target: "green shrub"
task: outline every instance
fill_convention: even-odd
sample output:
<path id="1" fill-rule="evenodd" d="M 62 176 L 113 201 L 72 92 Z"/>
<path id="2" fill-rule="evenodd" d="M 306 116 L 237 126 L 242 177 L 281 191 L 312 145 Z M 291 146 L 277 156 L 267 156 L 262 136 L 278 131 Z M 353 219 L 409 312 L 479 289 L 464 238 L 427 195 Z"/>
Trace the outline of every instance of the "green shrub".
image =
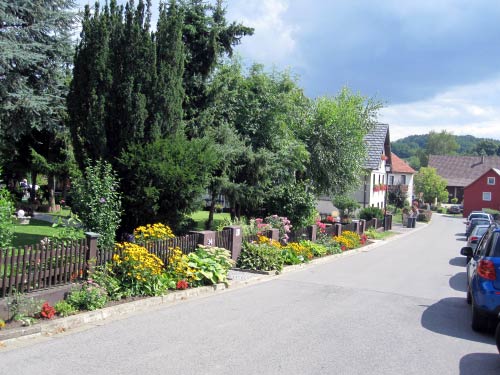
<path id="1" fill-rule="evenodd" d="M 230 253 L 228 250 L 221 248 L 205 246 L 199 246 L 195 252 L 188 254 L 188 266 L 193 270 L 195 278 L 199 280 L 199 284 L 204 285 L 208 284 L 227 283 L 227 273 L 234 263 L 231 259 Z"/>
<path id="2" fill-rule="evenodd" d="M 109 249 L 114 247 L 116 231 L 120 225 L 121 219 L 121 197 L 119 191 L 119 185 L 118 178 L 116 174 L 109 163 L 102 161 L 97 161 L 94 165 L 90 165 L 85 168 L 84 175 L 76 180 L 72 186 L 73 200 L 72 210 L 78 214 L 82 221 L 85 229 L 99 233 L 98 244 L 100 248 Z"/>
<path id="3" fill-rule="evenodd" d="M 283 269 L 284 259 L 280 250 L 267 244 L 259 244 L 244 242 L 241 253 L 237 261 L 237 267 L 244 269 L 269 271 L 274 270 L 279 272 Z"/>
<path id="4" fill-rule="evenodd" d="M 108 299 L 106 291 L 101 287 L 97 284 L 89 280 L 83 284 L 79 290 L 74 290 L 68 295 L 67 300 L 68 303 L 78 310 L 86 310 L 90 311 L 98 309 L 104 307 Z"/>
<path id="5" fill-rule="evenodd" d="M 320 243 L 315 243 L 311 241 L 307 240 L 308 241 L 305 240 L 300 242 L 301 245 L 306 248 L 310 249 L 314 257 L 321 257 L 327 254 L 328 250 L 326 246 Z"/>
<path id="6" fill-rule="evenodd" d="M 359 214 L 360 219 L 365 219 L 363 220 L 369 221 L 373 219 L 373 218 L 377 218 L 379 220 L 383 220 L 384 216 L 383 210 L 377 207 L 366 207 L 361 210 Z"/>
<path id="7" fill-rule="evenodd" d="M 60 316 L 65 317 L 75 314 L 77 311 L 77 309 L 67 301 L 61 300 L 54 305 L 54 307 L 56 311 Z"/>
<path id="8" fill-rule="evenodd" d="M 12 216 L 15 211 L 14 205 L 9 192 L 5 188 L 1 188 L 0 191 L 0 248 L 4 249 L 11 246 L 14 236 L 14 226 L 12 220 Z"/>

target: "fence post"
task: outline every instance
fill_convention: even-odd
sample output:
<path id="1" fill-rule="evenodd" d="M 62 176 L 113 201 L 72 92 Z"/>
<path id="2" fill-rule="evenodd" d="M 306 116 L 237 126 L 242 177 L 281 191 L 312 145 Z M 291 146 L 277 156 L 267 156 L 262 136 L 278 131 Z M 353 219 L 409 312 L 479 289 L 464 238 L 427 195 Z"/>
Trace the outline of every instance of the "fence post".
<path id="1" fill-rule="evenodd" d="M 366 229 L 366 220 L 364 219 L 360 219 L 359 222 L 359 227 L 360 225 L 359 231 L 360 236 L 361 234 L 365 233 Z"/>
<path id="2" fill-rule="evenodd" d="M 317 225 L 310 225 L 308 226 L 307 227 L 308 238 L 311 242 L 315 242 L 317 237 Z"/>
<path id="3" fill-rule="evenodd" d="M 334 226 L 334 236 L 340 236 L 342 233 L 342 224 L 338 223 L 335 223 Z"/>
<path id="4" fill-rule="evenodd" d="M 359 220 L 352 220 L 352 223 L 354 227 L 354 230 L 353 231 L 358 234 L 360 234 L 360 227 Z"/>
<path id="5" fill-rule="evenodd" d="M 241 252 L 242 242 L 242 230 L 241 226 L 229 226 L 222 228 L 225 230 L 229 230 L 230 232 L 230 249 L 228 249 L 231 253 L 231 258 L 236 261 L 238 258 Z"/>
<path id="6" fill-rule="evenodd" d="M 208 246 L 215 246 L 216 242 L 215 238 L 216 236 L 216 232 L 214 231 L 192 231 L 189 233 L 194 233 L 198 234 L 198 243 L 199 245 Z"/>
<path id="7" fill-rule="evenodd" d="M 373 227 L 376 231 L 378 228 L 378 219 L 376 218 L 372 218 Z"/>
<path id="8" fill-rule="evenodd" d="M 386 214 L 384 217 L 384 231 L 387 231 L 392 229 L 392 215 L 390 214 Z"/>
<path id="9" fill-rule="evenodd" d="M 277 241 L 279 241 L 280 240 L 279 235 L 279 229 L 272 228 L 272 229 L 266 231 L 266 236 L 272 240 Z"/>
<path id="10" fill-rule="evenodd" d="M 89 273 L 93 271 L 95 267 L 96 263 L 97 255 L 97 241 L 100 236 L 100 234 L 92 232 L 87 232 L 85 233 L 87 245 L 86 260 L 86 269 L 87 273 Z"/>

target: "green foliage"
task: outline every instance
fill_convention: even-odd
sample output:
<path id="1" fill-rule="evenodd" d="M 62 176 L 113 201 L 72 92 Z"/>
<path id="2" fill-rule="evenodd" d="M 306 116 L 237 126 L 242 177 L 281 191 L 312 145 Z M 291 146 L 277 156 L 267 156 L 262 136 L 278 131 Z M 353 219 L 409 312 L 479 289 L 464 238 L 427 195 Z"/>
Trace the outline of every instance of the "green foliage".
<path id="1" fill-rule="evenodd" d="M 104 266 L 95 268 L 91 275 L 91 279 L 98 285 L 105 289 L 108 296 L 110 300 L 119 300 L 126 297 L 133 295 L 133 292 L 129 289 L 116 277 L 109 271 L 107 267 Z"/>
<path id="2" fill-rule="evenodd" d="M 333 199 L 332 204 L 339 209 L 341 213 L 348 213 L 350 214 L 354 212 L 360 206 L 358 202 L 354 199 L 349 196 L 345 195 L 338 195 Z"/>
<path id="3" fill-rule="evenodd" d="M 393 205 L 397 208 L 403 208 L 407 202 L 407 192 L 403 190 L 401 185 L 397 185 L 392 187 L 392 188 L 388 193 L 388 203 L 392 204 Z"/>
<path id="4" fill-rule="evenodd" d="M 12 216 L 15 212 L 14 204 L 12 200 L 11 196 L 7 189 L 3 188 L 0 188 L 0 249 L 5 249 L 8 247 L 12 246 L 12 242 L 14 237 L 14 228 Z"/>
<path id="5" fill-rule="evenodd" d="M 452 198 L 451 198 L 450 202 L 453 204 L 457 204 L 458 202 L 458 198 L 454 197 Z"/>
<path id="6" fill-rule="evenodd" d="M 427 141 L 427 147 L 426 149 L 427 155 L 454 155 L 459 148 L 459 146 L 453 134 L 444 130 L 439 133 L 432 131 L 429 133 Z"/>
<path id="7" fill-rule="evenodd" d="M 314 256 L 315 257 L 321 257 L 327 254 L 328 252 L 328 248 L 324 244 L 318 243 L 313 242 L 308 240 L 303 240 L 305 241 L 300 241 L 300 245 L 303 247 L 307 248 Z"/>
<path id="8" fill-rule="evenodd" d="M 447 184 L 446 180 L 439 176 L 434 168 L 428 167 L 422 167 L 419 172 L 415 175 L 414 180 L 415 190 L 416 194 L 423 193 L 423 198 L 425 202 L 431 202 L 433 203 L 436 198 L 438 202 L 443 202 L 447 201 L 448 197 L 448 193 L 446 189 Z"/>
<path id="9" fill-rule="evenodd" d="M 115 236 L 121 220 L 121 196 L 119 192 L 119 184 L 118 179 L 110 164 L 101 160 L 97 160 L 94 165 L 90 165 L 85 168 L 84 175 L 76 180 L 73 185 L 73 210 L 81 219 L 86 230 L 99 233 L 98 244 L 102 249 L 109 249 L 114 247 Z"/>
<path id="10" fill-rule="evenodd" d="M 68 302 L 64 300 L 61 300 L 54 305 L 54 307 L 58 315 L 65 317 L 76 314 L 77 310 L 75 307 Z"/>
<path id="11" fill-rule="evenodd" d="M 237 267 L 244 269 L 257 270 L 270 271 L 274 270 L 279 272 L 283 269 L 284 259 L 281 251 L 270 245 L 266 244 L 258 244 L 245 242 L 243 244 L 241 253 L 237 261 Z"/>
<path id="12" fill-rule="evenodd" d="M 22 293 L 15 291 L 13 295 L 6 297 L 6 299 L 8 310 L 8 318 L 17 321 L 23 322 L 23 325 L 30 325 L 37 321 L 33 318 L 36 314 L 40 312 L 43 302 L 43 301 Z"/>
<path id="13" fill-rule="evenodd" d="M 384 213 L 382 209 L 375 207 L 366 207 L 360 210 L 359 217 L 361 219 L 363 219 L 368 221 L 374 219 L 372 218 L 376 218 L 379 220 L 383 220 L 384 216 Z"/>
<path id="14" fill-rule="evenodd" d="M 84 238 L 84 232 L 81 228 L 81 221 L 76 214 L 70 213 L 70 218 L 66 219 L 66 220 L 60 217 L 58 217 L 57 221 L 52 224 L 52 228 L 60 228 L 53 237 L 58 240 L 65 244 Z"/>
<path id="15" fill-rule="evenodd" d="M 267 195 L 266 193 L 265 208 L 268 213 L 274 213 L 280 216 L 285 216 L 289 219 L 296 229 L 301 228 L 313 223 L 312 219 L 316 211 L 316 197 L 307 186 L 305 183 L 300 182 L 295 184 L 282 184 L 272 188 Z"/>
<path id="16" fill-rule="evenodd" d="M 108 299 L 106 292 L 102 287 L 90 280 L 84 283 L 83 283 L 80 289 L 75 289 L 71 291 L 66 300 L 73 307 L 78 310 L 86 310 L 90 311 L 98 309 L 104 307 Z"/>
<path id="17" fill-rule="evenodd" d="M 217 162 L 216 154 L 208 139 L 198 139 L 188 140 L 181 132 L 175 135 L 144 145 L 137 144 L 129 147 L 127 151 L 122 154 L 119 160 L 119 167 L 124 178 L 122 182 L 123 191 L 124 221 L 124 228 L 130 232 L 140 225 L 151 222 L 160 222 L 168 224 L 175 232 L 178 228 L 179 223 L 183 217 L 195 211 L 199 206 L 199 197 L 204 193 L 209 177 Z"/>
<path id="18" fill-rule="evenodd" d="M 192 286 L 201 285 L 211 285 L 219 283 L 227 283 L 227 274 L 233 263 L 231 259 L 230 253 L 227 249 L 205 246 L 199 246 L 195 252 L 188 254 L 188 265 L 194 273 L 194 277 L 197 281 L 191 284 Z"/>
<path id="19" fill-rule="evenodd" d="M 302 132 L 302 137 L 307 143 L 307 148 L 311 156 L 310 163 L 308 170 L 310 177 L 318 192 L 336 195 L 348 193 L 359 185 L 359 179 L 362 174 L 363 163 L 366 158 L 366 146 L 364 140 L 365 136 L 375 124 L 377 112 L 382 104 L 353 93 L 347 88 L 343 88 L 334 98 L 324 97 L 317 100 L 314 107 L 312 120 Z"/>
<path id="20" fill-rule="evenodd" d="M 2 84 L 0 90 L 0 143 L 7 140 L 19 140 L 22 135 L 29 134 L 32 129 L 60 129 L 65 109 L 65 97 L 67 89 L 65 82 L 73 52 L 71 39 L 76 19 L 76 9 L 74 0 L 47 0 L 42 3 L 34 0 L 19 1 L 1 0 L 0 5 L 1 34 L 0 41 L 0 68 Z"/>

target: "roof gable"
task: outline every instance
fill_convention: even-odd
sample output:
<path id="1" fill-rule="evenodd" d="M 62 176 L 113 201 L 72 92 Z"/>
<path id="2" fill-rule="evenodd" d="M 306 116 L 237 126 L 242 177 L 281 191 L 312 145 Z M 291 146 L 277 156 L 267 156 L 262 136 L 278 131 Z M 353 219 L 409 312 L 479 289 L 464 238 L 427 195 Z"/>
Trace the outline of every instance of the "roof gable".
<path id="1" fill-rule="evenodd" d="M 499 176 L 500 176 L 500 170 L 496 168 L 491 168 L 486 171 L 486 172 L 482 174 L 474 180 L 469 183 L 465 188 L 467 188 L 475 184 L 479 181 L 485 177 L 489 174 L 495 174 Z M 492 172 L 494 173 L 491 173 Z"/>
<path id="2" fill-rule="evenodd" d="M 364 168 L 372 170 L 375 170 L 379 168 L 382 154 L 390 155 L 390 149 L 389 126 L 388 124 L 379 124 L 381 123 L 375 125 L 373 129 L 365 136 L 364 140 L 367 146 L 367 157 L 364 164 Z"/>
<path id="3" fill-rule="evenodd" d="M 447 185 L 450 186 L 465 187 L 477 179 L 492 168 L 500 169 L 500 157 L 496 156 L 459 156 L 437 155 L 430 155 L 429 157 L 428 166 L 436 169 L 438 175 L 447 180 Z"/>
<path id="4" fill-rule="evenodd" d="M 414 169 L 403 160 L 401 159 L 395 154 L 391 152 L 391 162 L 392 160 L 391 169 L 391 173 L 398 173 L 415 174 L 416 172 Z"/>

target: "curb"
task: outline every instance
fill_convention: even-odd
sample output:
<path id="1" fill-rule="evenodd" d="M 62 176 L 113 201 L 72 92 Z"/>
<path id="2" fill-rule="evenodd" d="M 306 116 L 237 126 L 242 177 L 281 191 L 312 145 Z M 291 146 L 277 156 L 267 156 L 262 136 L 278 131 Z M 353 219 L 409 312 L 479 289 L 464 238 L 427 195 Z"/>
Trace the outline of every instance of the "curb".
<path id="1" fill-rule="evenodd" d="M 244 280 L 236 280 L 229 282 L 228 286 L 220 284 L 170 292 L 164 296 L 151 297 L 107 307 L 98 310 L 79 313 L 68 317 L 58 318 L 54 320 L 42 321 L 33 326 L 16 328 L 4 331 L 0 330 L 0 349 L 21 340 L 43 336 L 50 336 L 61 333 L 87 325 L 91 325 L 108 319 L 124 317 L 137 312 L 146 311 L 152 307 L 178 303 L 191 298 L 198 298 L 224 291 L 229 291 L 276 279 L 284 274 L 307 269 L 316 265 L 328 263 L 344 257 L 352 256 L 359 253 L 371 251 L 389 242 L 406 236 L 425 227 L 425 224 L 406 232 L 399 232 L 395 231 L 395 235 L 383 240 L 374 240 L 368 245 L 336 254 L 314 259 L 309 262 L 296 265 L 285 266 L 281 272 L 277 274 L 276 271 L 258 271 L 235 269 L 239 271 L 253 273 L 259 276 Z"/>

